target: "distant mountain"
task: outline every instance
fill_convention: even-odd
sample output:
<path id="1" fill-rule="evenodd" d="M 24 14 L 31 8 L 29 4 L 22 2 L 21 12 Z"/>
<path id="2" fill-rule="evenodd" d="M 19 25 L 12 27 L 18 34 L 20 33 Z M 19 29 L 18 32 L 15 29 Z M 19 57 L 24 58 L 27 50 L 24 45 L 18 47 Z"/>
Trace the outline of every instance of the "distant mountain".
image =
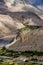
<path id="1" fill-rule="evenodd" d="M 33 5 L 34 6 L 38 7 L 39 9 L 43 10 L 43 0 L 20 0 L 16 0 L 18 2 L 16 3 L 20 2 L 19 3 L 22 1 L 23 4 L 23 1 L 27 4 L 29 4 L 29 3 Z M 14 1 L 16 1 L 14 0 L 12 0 Z"/>
<path id="2" fill-rule="evenodd" d="M 43 10 L 43 0 L 25 0 L 26 2 L 31 4 L 37 7 L 42 10 Z"/>
<path id="3" fill-rule="evenodd" d="M 34 5 L 42 5 L 43 4 L 43 0 L 25 0 L 25 2 L 30 3 Z"/>
<path id="4" fill-rule="evenodd" d="M 33 4 L 39 0 L 25 0 L 26 3 L 30 3 Z"/>
<path id="5" fill-rule="evenodd" d="M 0 0 L 0 2 L 3 2 L 4 4 L 4 0 Z"/>
<path id="6" fill-rule="evenodd" d="M 9 4 L 9 6 L 15 3 L 16 1 L 16 4 L 21 3 L 23 3 L 23 1 L 27 4 L 29 4 L 29 3 L 36 7 L 37 7 L 42 10 L 43 10 L 43 0 L 1 0 L 0 1 L 1 2 L 8 4 L 7 5 Z M 7 2 L 8 3 L 6 3 L 6 2 Z"/>
<path id="7" fill-rule="evenodd" d="M 43 20 L 40 19 L 41 15 L 43 15 L 43 11 L 40 10 L 37 8 L 36 7 L 38 7 L 39 5 L 42 2 L 42 4 L 40 5 L 42 7 L 43 6 L 43 3 L 42 0 L 40 0 L 40 2 L 39 2 L 39 0 L 37 0 L 35 1 L 35 0 L 0 0 L 0 12 L 1 14 L 0 14 L 0 38 L 8 36 L 7 39 L 10 35 L 16 34 L 17 29 L 21 28 L 21 25 L 23 27 L 24 25 L 23 24 L 29 24 L 29 25 L 40 25 L 40 26 L 43 25 Z M 8 15 L 5 15 L 6 12 Z M 8 7 L 5 6 L 8 5 Z M 24 5 L 26 3 L 26 5 Z M 34 5 L 33 7 L 32 5 Z M 11 6 L 11 8 L 9 6 Z M 34 6 L 36 6 L 35 8 Z M 6 2 L 4 3 L 4 2 Z M 29 4 L 29 3 L 31 3 Z M 38 3 L 40 3 L 38 4 Z M 5 4 L 7 4 L 5 5 Z M 17 4 L 15 5 L 15 4 Z M 31 5 L 31 4 L 33 4 Z M 29 11 L 27 12 L 27 11 Z M 37 16 L 37 15 L 39 15 Z M 36 3 L 37 3 L 37 4 Z M 9 8 L 8 8 L 9 7 Z M 3 14 L 4 13 L 4 14 Z M 39 17 L 40 16 L 40 17 Z M 24 19 L 23 18 L 24 18 Z M 9 36 L 8 35 L 9 35 Z"/>

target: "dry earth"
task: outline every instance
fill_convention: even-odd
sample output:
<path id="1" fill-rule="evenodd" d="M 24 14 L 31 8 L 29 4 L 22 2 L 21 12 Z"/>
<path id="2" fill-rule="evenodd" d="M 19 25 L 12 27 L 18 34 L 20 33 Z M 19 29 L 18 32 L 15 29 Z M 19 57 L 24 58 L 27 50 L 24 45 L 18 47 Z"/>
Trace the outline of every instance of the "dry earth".
<path id="1" fill-rule="evenodd" d="M 20 22 L 14 20 L 8 15 L 0 14 L 0 39 L 5 38 L 11 36 L 9 37 L 14 37 L 16 34 L 17 29 L 19 29 L 25 26 Z"/>
<path id="2" fill-rule="evenodd" d="M 43 26 L 43 20 L 36 14 L 32 12 L 28 11 L 25 12 L 25 11 L 21 12 L 11 12 L 7 13 L 10 15 L 8 16 L 11 16 L 14 21 L 18 21 L 18 22 L 26 25 L 29 24 L 27 25 L 39 26 Z"/>
<path id="3" fill-rule="evenodd" d="M 15 44 L 13 40 L 12 44 L 13 42 L 14 44 L 10 46 L 9 47 L 10 50 L 19 51 L 25 51 L 32 50 L 43 51 L 43 27 L 35 30 L 29 30 L 28 35 L 27 33 L 28 39 L 28 41 L 21 41 L 20 38 L 17 42 L 16 40 Z M 25 32 L 24 31 L 24 33 L 25 33 Z M 26 38 L 27 40 L 27 37 Z"/>
<path id="4" fill-rule="evenodd" d="M 42 19 L 43 19 L 43 11 L 42 11 L 36 7 L 35 7 L 30 4 L 26 5 L 28 4 L 18 4 L 15 6 L 8 7 L 8 11 L 13 12 L 24 12 L 28 11 L 32 12 L 36 14 Z"/>

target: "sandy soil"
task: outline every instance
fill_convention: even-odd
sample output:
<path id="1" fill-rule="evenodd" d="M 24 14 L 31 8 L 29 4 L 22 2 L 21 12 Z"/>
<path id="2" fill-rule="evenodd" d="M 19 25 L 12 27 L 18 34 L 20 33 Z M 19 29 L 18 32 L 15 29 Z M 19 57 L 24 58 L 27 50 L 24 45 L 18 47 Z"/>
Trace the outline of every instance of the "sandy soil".
<path id="1" fill-rule="evenodd" d="M 15 50 L 18 51 L 25 51 L 32 50 L 43 51 L 43 28 L 39 28 L 41 29 L 34 30 L 30 30 L 28 34 L 27 33 L 28 37 L 28 41 L 23 42 L 19 40 L 11 46 L 9 47 L 10 51 L 11 49 L 15 51 Z M 14 42 L 14 41 L 13 40 L 13 42 Z"/>

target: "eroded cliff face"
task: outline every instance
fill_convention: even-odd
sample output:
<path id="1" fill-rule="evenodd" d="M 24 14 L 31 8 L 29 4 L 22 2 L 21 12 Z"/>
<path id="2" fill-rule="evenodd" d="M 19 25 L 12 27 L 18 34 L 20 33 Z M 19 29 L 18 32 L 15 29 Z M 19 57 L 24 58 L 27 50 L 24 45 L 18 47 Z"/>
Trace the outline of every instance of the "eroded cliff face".
<path id="1" fill-rule="evenodd" d="M 27 51 L 32 50 L 43 51 L 43 27 L 41 27 L 41 28 L 33 30 L 28 30 L 28 33 L 25 34 L 26 31 L 24 31 L 24 34 L 23 32 L 21 38 L 17 41 L 15 41 L 17 42 L 13 44 L 14 45 L 9 46 L 9 50 L 13 50 L 16 51 L 14 50 L 19 51 Z M 13 42 L 14 42 L 13 40 L 12 44 Z M 27 41 L 26 42 L 26 40 L 27 40 Z"/>

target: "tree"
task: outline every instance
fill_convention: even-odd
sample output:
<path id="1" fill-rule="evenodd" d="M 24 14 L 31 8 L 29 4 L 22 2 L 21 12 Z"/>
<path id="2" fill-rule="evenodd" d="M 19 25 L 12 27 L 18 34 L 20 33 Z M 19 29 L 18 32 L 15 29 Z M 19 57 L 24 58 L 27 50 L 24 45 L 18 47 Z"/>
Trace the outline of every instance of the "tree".
<path id="1" fill-rule="evenodd" d="M 6 49 L 4 45 L 2 49 L 4 52 Z"/>

